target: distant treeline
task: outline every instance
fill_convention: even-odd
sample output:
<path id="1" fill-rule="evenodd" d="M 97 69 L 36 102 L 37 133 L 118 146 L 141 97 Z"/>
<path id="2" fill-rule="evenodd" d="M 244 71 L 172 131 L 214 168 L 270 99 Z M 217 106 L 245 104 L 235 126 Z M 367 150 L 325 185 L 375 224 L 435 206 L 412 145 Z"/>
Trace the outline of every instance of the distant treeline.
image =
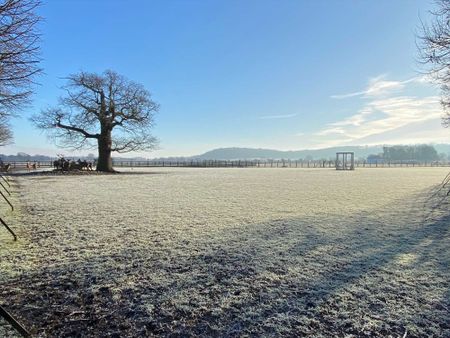
<path id="1" fill-rule="evenodd" d="M 0 158 L 4 163 L 13 162 L 20 162 L 25 161 L 36 162 L 53 161 L 59 157 L 56 155 L 52 157 L 50 156 L 35 154 L 37 155 L 32 155 L 20 152 L 15 155 L 0 154 Z M 96 156 L 92 154 L 88 154 L 87 156 L 75 156 L 73 155 L 67 156 L 64 158 L 76 160 L 78 159 L 85 160 L 92 162 L 96 159 Z M 139 157 L 132 158 L 128 158 L 114 157 L 114 160 L 123 161 L 133 160 L 138 161 L 142 161 L 147 159 Z"/>
<path id="2" fill-rule="evenodd" d="M 44 155 L 38 155 L 40 154 L 34 155 L 30 155 L 26 153 L 20 152 L 15 155 L 10 155 L 0 154 L 0 158 L 3 162 L 8 163 L 6 162 L 27 161 L 38 161 L 36 162 L 43 161 L 50 161 L 55 159 L 57 157 L 51 157 Z"/>
<path id="3" fill-rule="evenodd" d="M 425 162 L 450 159 L 450 144 L 442 144 L 430 145 L 422 144 L 417 145 L 373 146 L 349 146 L 312 150 L 290 151 L 281 151 L 266 149 L 238 148 L 222 148 L 213 150 L 198 156 L 186 157 L 171 157 L 148 159 L 140 157 L 112 157 L 116 161 L 151 161 L 181 162 L 212 160 L 307 160 L 329 160 L 334 161 L 337 151 L 350 151 L 355 153 L 355 158 L 360 161 L 376 162 L 387 161 L 416 161 Z M 5 162 L 33 161 L 54 161 L 57 157 L 56 153 L 53 157 L 43 155 L 30 155 L 26 153 L 20 152 L 15 155 L 10 155 L 0 154 L 0 158 Z M 93 153 L 86 156 L 79 156 L 71 155 L 66 157 L 74 160 L 81 159 L 81 160 L 94 161 L 96 157 Z"/>
<path id="4" fill-rule="evenodd" d="M 368 161 L 410 161 L 420 161 L 418 162 L 436 161 L 440 159 L 447 159 L 447 155 L 443 154 L 439 155 L 435 148 L 430 145 L 423 144 L 419 145 L 405 145 L 387 146 L 383 147 L 383 153 L 368 156 Z"/>

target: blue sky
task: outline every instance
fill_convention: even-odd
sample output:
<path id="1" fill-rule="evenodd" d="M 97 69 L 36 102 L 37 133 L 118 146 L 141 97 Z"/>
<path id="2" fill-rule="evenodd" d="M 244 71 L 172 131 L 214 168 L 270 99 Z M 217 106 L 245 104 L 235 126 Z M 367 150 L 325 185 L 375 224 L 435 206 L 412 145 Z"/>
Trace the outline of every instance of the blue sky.
<path id="1" fill-rule="evenodd" d="M 145 86 L 161 106 L 153 133 L 160 139 L 160 150 L 138 154 L 147 157 L 189 155 L 198 154 L 213 148 L 233 146 L 269 148 L 287 150 L 343 145 L 433 142 L 447 142 L 449 131 L 440 126 L 439 92 L 421 76 L 417 56 L 415 37 L 421 19 L 427 22 L 433 3 L 427 0 L 327 1 L 262 1 L 225 1 L 201 0 L 195 1 L 45 0 L 39 12 L 46 19 L 42 24 L 42 51 L 44 74 L 40 77 L 33 104 L 22 112 L 22 117 L 13 121 L 15 144 L 1 149 L 2 153 L 15 153 L 19 151 L 52 155 L 70 152 L 57 150 L 45 136 L 33 128 L 27 117 L 43 108 L 56 104 L 66 75 L 80 71 L 99 72 L 112 69 Z"/>

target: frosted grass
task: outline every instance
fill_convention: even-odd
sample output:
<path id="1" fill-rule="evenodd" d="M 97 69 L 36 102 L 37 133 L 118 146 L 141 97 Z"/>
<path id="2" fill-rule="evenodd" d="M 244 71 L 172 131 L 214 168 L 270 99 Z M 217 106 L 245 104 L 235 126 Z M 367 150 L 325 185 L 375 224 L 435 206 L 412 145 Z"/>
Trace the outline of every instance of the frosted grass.
<path id="1" fill-rule="evenodd" d="M 153 335 L 238 336 L 244 335 L 387 336 L 450 336 L 448 205 L 436 207 L 436 199 L 429 200 L 432 192 L 448 171 L 442 168 L 360 169 L 353 172 L 338 172 L 326 169 L 208 169 L 149 169 L 146 174 L 139 174 L 135 168 L 125 175 L 52 176 L 18 177 L 20 195 L 15 197 L 23 207 L 12 220 L 22 239 L 14 244 L 4 232 L 0 232 L 0 296 L 38 336 L 67 336 L 74 332 L 93 337 L 105 332 L 122 336 Z"/>

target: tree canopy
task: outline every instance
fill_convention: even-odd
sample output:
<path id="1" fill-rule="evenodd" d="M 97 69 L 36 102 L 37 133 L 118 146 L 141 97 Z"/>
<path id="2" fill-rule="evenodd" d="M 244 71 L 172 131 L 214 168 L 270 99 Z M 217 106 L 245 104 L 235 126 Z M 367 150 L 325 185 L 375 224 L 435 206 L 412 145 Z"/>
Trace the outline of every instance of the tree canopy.
<path id="1" fill-rule="evenodd" d="M 445 112 L 443 119 L 443 123 L 446 127 L 450 125 L 450 0 L 436 0 L 437 7 L 432 13 L 434 21 L 428 24 L 422 24 L 422 31 L 419 37 L 419 46 L 420 60 L 424 65 L 429 76 L 440 86 L 442 95 L 441 102 Z"/>
<path id="2" fill-rule="evenodd" d="M 5 0 L 0 5 L 0 145 L 7 144 L 12 137 L 8 122 L 8 118 L 29 102 L 31 94 L 33 93 L 32 86 L 34 82 L 35 75 L 42 71 L 39 65 L 40 60 L 39 55 L 39 41 L 40 37 L 37 30 L 37 26 L 41 19 L 35 12 L 36 8 L 40 5 L 40 1 L 36 0 Z"/>
<path id="3" fill-rule="evenodd" d="M 382 158 L 388 161 L 413 160 L 418 161 L 434 161 L 439 159 L 439 156 L 436 150 L 433 146 L 424 144 L 418 145 L 403 145 L 389 146 L 383 147 L 383 154 Z"/>
<path id="4" fill-rule="evenodd" d="M 67 83 L 63 88 L 66 93 L 60 100 L 58 106 L 42 110 L 39 114 L 33 116 L 32 120 L 37 127 L 45 131 L 59 146 L 76 149 L 97 147 L 99 152 L 97 169 L 103 171 L 112 171 L 111 152 L 126 152 L 153 149 L 156 144 L 156 138 L 152 136 L 151 131 L 154 124 L 154 113 L 158 111 L 159 105 L 151 99 L 151 94 L 140 84 L 131 81 L 111 70 L 107 70 L 102 74 L 82 72 L 68 76 Z"/>

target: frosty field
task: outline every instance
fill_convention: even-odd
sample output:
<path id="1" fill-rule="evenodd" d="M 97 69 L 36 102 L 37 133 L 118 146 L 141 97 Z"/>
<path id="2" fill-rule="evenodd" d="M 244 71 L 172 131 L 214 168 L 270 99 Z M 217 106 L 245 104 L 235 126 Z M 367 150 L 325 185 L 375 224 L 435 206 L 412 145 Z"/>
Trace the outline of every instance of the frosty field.
<path id="1" fill-rule="evenodd" d="M 14 177 L 13 200 L 19 210 L 12 213 L 3 205 L 0 210 L 21 238 L 14 243 L 8 233 L 0 228 L 0 303 L 9 309 L 35 335 L 45 337 L 206 336 L 335 336 L 450 337 L 450 212 L 448 203 L 437 203 L 443 194 L 433 195 L 449 168 L 359 169 L 353 172 L 339 172 L 327 169 L 180 169 L 159 169 L 115 175 L 51 175 Z M 0 335 L 10 333 L 0 321 Z"/>

